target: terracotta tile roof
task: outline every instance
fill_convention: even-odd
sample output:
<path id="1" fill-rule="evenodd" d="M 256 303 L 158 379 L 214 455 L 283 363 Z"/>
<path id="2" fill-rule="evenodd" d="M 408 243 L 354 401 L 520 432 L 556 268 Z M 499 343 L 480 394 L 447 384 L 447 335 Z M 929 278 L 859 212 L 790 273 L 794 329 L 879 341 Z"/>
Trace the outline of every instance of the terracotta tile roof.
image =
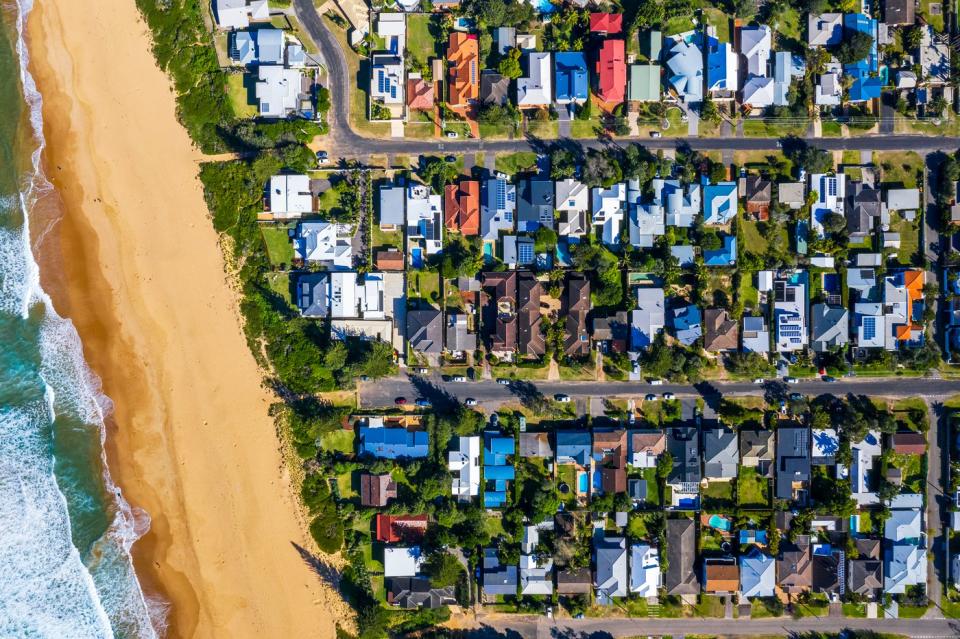
<path id="1" fill-rule="evenodd" d="M 445 224 L 448 229 L 459 232 L 466 236 L 474 236 L 479 234 L 480 228 L 480 182 L 473 180 L 464 180 L 457 184 L 452 184 L 445 187 L 445 199 L 444 204 Z"/>
<path id="2" fill-rule="evenodd" d="M 393 515 L 377 514 L 375 521 L 375 536 L 377 540 L 386 543 L 395 543 L 402 541 L 409 543 L 417 543 L 422 540 L 427 529 L 428 515 Z"/>
<path id="3" fill-rule="evenodd" d="M 892 437 L 892 442 L 893 450 L 899 454 L 912 454 L 925 455 L 927 451 L 927 447 L 925 437 L 922 433 L 912 432 L 905 432 L 903 433 L 895 433 Z"/>
<path id="4" fill-rule="evenodd" d="M 460 32 L 454 32 L 450 34 L 447 52 L 447 58 L 450 65 L 449 74 L 449 104 L 456 106 L 464 106 L 479 98 L 479 72 L 478 68 L 479 48 L 477 35 Z"/>
<path id="5" fill-rule="evenodd" d="M 737 592 L 739 589 L 739 571 L 738 566 L 734 563 L 707 563 L 705 567 L 705 591 L 710 592 Z"/>
<path id="6" fill-rule="evenodd" d="M 419 110 L 429 110 L 433 108 L 434 104 L 434 87 L 433 82 L 427 81 L 422 78 L 409 78 L 407 81 L 407 104 L 410 109 Z"/>
<path id="7" fill-rule="evenodd" d="M 401 251 L 394 249 L 380 249 L 375 252 L 374 261 L 377 270 L 386 271 L 402 271 L 405 265 L 404 256 Z"/>

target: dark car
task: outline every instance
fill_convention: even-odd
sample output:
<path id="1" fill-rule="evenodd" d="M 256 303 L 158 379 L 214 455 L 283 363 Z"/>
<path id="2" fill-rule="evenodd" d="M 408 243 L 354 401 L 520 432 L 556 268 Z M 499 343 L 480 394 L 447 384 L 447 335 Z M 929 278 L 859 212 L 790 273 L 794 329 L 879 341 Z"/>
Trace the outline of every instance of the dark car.
<path id="1" fill-rule="evenodd" d="M 794 392 L 789 394 L 789 399 L 792 401 L 798 401 L 803 399 L 803 395 L 802 394 L 797 392 Z"/>
<path id="2" fill-rule="evenodd" d="M 456 162 L 457 158 L 453 155 L 448 155 L 444 158 L 446 162 L 451 163 Z"/>
<path id="3" fill-rule="evenodd" d="M 833 383 L 838 381 L 837 378 L 836 378 L 832 376 L 826 375 L 822 377 L 822 381 L 829 383 Z"/>
<path id="4" fill-rule="evenodd" d="M 395 404 L 398 405 L 404 405 L 407 403 L 407 399 L 404 397 L 397 397 L 395 400 Z"/>

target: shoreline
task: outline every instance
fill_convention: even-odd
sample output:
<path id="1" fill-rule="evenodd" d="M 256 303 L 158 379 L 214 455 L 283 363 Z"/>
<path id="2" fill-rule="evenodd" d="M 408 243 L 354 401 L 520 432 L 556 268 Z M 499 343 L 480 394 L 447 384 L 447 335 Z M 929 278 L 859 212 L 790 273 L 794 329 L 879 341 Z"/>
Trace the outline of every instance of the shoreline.
<path id="1" fill-rule="evenodd" d="M 230 287 L 197 177 L 200 156 L 175 118 L 175 105 L 167 77 L 154 65 L 147 28 L 132 1 L 111 8 L 52 0 L 35 5 L 26 25 L 32 71 L 43 98 L 44 131 L 48 141 L 42 164 L 55 190 L 38 206 L 34 240 L 43 285 L 61 315 L 73 321 L 82 339 L 86 359 L 115 408 L 107 421 L 106 454 L 111 474 L 134 511 L 145 510 L 152 520 L 150 530 L 131 548 L 137 573 L 148 599 L 162 598 L 168 605 L 168 636 L 334 636 L 334 621 L 346 621 L 351 612 L 341 598 L 307 563 L 295 547 L 314 548 L 304 529 L 268 406 L 272 401 L 241 332 L 237 295 Z"/>

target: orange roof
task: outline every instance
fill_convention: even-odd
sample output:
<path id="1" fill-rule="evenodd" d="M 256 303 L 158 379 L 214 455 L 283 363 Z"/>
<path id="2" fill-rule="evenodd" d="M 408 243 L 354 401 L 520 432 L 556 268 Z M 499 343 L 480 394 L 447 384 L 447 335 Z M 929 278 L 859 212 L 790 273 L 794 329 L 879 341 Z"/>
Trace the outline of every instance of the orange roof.
<path id="1" fill-rule="evenodd" d="M 625 42 L 621 39 L 608 39 L 603 42 L 596 65 L 596 73 L 598 80 L 598 86 L 597 95 L 603 102 L 618 103 L 624 102 L 626 86 Z"/>
<path id="2" fill-rule="evenodd" d="M 449 104 L 456 106 L 464 106 L 479 98 L 479 81 L 478 68 L 479 48 L 477 35 L 453 31 L 450 35 L 447 57 L 450 64 L 449 75 Z"/>
<path id="3" fill-rule="evenodd" d="M 904 273 L 904 281 L 907 291 L 909 301 L 911 304 L 922 299 L 923 295 L 924 277 L 924 272 L 921 270 L 909 270 Z"/>
<path id="4" fill-rule="evenodd" d="M 429 110 L 433 108 L 434 104 L 434 89 L 433 82 L 429 82 L 421 78 L 411 78 L 407 80 L 407 90 L 408 108 L 416 110 Z"/>
<path id="5" fill-rule="evenodd" d="M 739 589 L 739 572 L 737 564 L 728 564 L 708 563 L 705 567 L 705 575 L 706 579 L 705 590 L 709 592 L 737 592 Z"/>
<path id="6" fill-rule="evenodd" d="M 414 543 L 422 540 L 428 525 L 428 515 L 393 515 L 377 514 L 375 521 L 375 536 L 377 540 L 386 543 L 395 543 L 402 540 L 409 543 Z"/>
<path id="7" fill-rule="evenodd" d="M 401 251 L 394 249 L 384 250 L 382 249 L 375 251 L 374 258 L 375 265 L 378 270 L 389 271 L 403 270 L 405 265 L 404 256 Z"/>
<path id="8" fill-rule="evenodd" d="M 463 180 L 457 185 L 452 184 L 445 187 L 445 224 L 448 229 L 459 232 L 466 236 L 474 236 L 479 234 L 480 226 L 480 203 L 479 198 L 480 186 L 478 181 L 472 180 Z"/>

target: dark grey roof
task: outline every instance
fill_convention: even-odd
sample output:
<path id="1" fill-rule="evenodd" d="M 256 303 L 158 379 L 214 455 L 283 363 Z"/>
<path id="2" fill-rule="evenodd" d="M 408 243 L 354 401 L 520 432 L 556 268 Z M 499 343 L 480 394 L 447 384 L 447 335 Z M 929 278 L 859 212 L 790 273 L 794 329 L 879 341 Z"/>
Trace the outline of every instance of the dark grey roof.
<path id="1" fill-rule="evenodd" d="M 519 188 L 517 212 L 518 230 L 527 230 L 526 224 L 533 223 L 554 228 L 554 183 L 550 180 L 530 179 L 521 181 Z"/>
<path id="2" fill-rule="evenodd" d="M 407 337 L 411 348 L 416 351 L 426 353 L 438 354 L 442 352 L 443 325 L 441 312 L 437 309 L 429 308 L 430 309 L 412 310 L 407 311 Z"/>
<path id="3" fill-rule="evenodd" d="M 388 579 L 387 586 L 390 601 L 402 609 L 425 608 L 436 608 L 446 605 L 456 604 L 455 591 L 454 585 L 442 588 L 432 588 L 428 579 L 420 577 L 394 577 Z"/>
<path id="4" fill-rule="evenodd" d="M 737 435 L 734 431 L 723 427 L 704 430 L 703 434 L 704 450 L 703 454 L 704 466 L 704 474 L 710 478 L 735 478 L 737 474 L 737 468 L 739 463 Z"/>
<path id="5" fill-rule="evenodd" d="M 642 501 L 646 501 L 648 493 L 647 483 L 645 479 L 628 479 L 628 494 L 631 499 Z"/>
<path id="6" fill-rule="evenodd" d="M 790 499 L 792 495 L 792 482 L 809 481 L 811 465 L 810 452 L 810 430 L 805 427 L 790 427 L 780 426 L 777 431 L 777 460 L 776 497 L 780 499 Z"/>
<path id="7" fill-rule="evenodd" d="M 825 304 L 814 304 L 811 308 L 811 321 L 812 333 L 811 346 L 815 352 L 823 352 L 848 343 L 849 327 L 849 314 L 846 308 L 835 306 L 829 306 Z"/>
<path id="8" fill-rule="evenodd" d="M 848 586 L 851 591 L 862 595 L 866 595 L 874 593 L 883 588 L 883 562 L 879 559 L 857 559 L 849 561 L 849 575 Z"/>
<path id="9" fill-rule="evenodd" d="M 760 459 L 771 460 L 774 458 L 773 436 L 773 431 L 764 429 L 740 429 L 740 450 L 741 458 L 746 457 L 756 457 Z"/>
<path id="10" fill-rule="evenodd" d="M 327 317 L 329 312 L 328 277 L 326 273 L 319 272 L 301 275 L 297 281 L 297 304 L 303 316 L 308 317 Z"/>
<path id="11" fill-rule="evenodd" d="M 674 462 L 672 470 L 667 479 L 668 483 L 699 482 L 701 478 L 698 429 L 694 426 L 682 426 L 667 429 L 667 447 L 673 458 Z"/>
<path id="12" fill-rule="evenodd" d="M 695 525 L 693 519 L 667 519 L 667 537 L 668 567 L 665 577 L 664 584 L 668 595 L 696 594 L 700 592 L 700 582 L 694 567 L 696 559 L 696 540 Z"/>
<path id="13" fill-rule="evenodd" d="M 852 234 L 863 234 L 868 233 L 872 230 L 875 219 L 879 217 L 881 213 L 882 194 L 879 189 L 875 189 L 859 181 L 849 183 L 846 194 L 845 206 L 848 230 Z"/>
<path id="14" fill-rule="evenodd" d="M 480 74 L 480 98 L 482 103 L 487 104 L 497 104 L 502 105 L 506 104 L 509 99 L 510 78 L 494 72 L 485 72 Z"/>

